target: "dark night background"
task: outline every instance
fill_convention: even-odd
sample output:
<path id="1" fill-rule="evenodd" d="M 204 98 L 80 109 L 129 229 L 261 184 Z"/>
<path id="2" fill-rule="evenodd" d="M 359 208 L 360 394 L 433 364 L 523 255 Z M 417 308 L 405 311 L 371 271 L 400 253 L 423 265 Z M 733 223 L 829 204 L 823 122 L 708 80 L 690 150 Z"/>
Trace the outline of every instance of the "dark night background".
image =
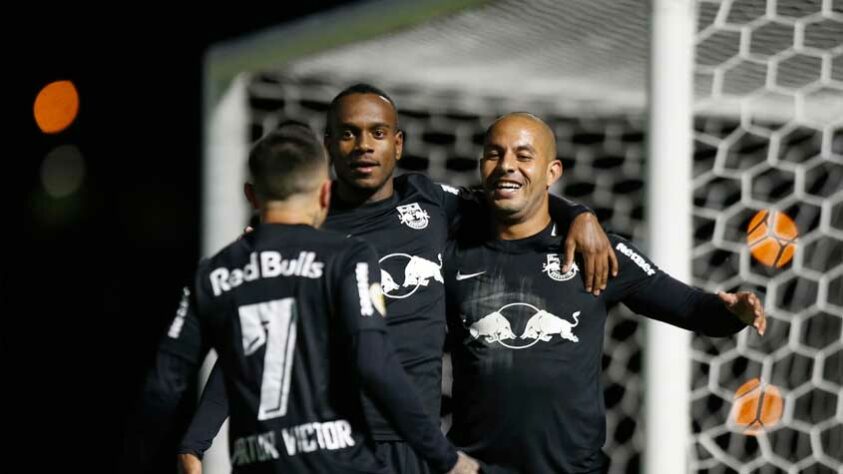
<path id="1" fill-rule="evenodd" d="M 7 242 L 2 275 L 3 318 L 2 341 L 3 393 L 10 411 L 4 418 L 5 457 L 12 466 L 42 472 L 79 466 L 86 472 L 114 472 L 128 410 L 153 355 L 155 343 L 175 313 L 181 290 L 199 259 L 202 56 L 208 45 L 349 2 L 320 1 L 294 6 L 276 3 L 271 8 L 227 5 L 180 13 L 145 5 L 113 5 L 92 15 L 40 5 L 6 19 L 19 31 L 5 43 L 13 56 L 3 72 L 13 83 L 8 92 L 14 107 L 5 109 L 14 126 L 6 152 L 3 179 L 12 214 L 4 225 Z M 33 120 L 32 105 L 39 90 L 51 81 L 72 79 L 81 95 L 78 119 L 64 133 L 43 136 Z M 64 144 L 77 145 L 85 160 L 86 174 L 80 190 L 65 199 L 50 198 L 42 189 L 40 166 L 49 151 Z"/>

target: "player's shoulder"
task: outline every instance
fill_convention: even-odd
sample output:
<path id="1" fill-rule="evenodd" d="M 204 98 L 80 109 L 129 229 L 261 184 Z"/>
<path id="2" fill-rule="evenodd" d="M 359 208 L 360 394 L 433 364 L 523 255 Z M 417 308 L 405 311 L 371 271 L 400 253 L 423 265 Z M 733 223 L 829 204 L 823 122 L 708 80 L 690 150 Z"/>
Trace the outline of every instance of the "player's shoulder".
<path id="1" fill-rule="evenodd" d="M 616 233 L 609 230 L 606 234 L 608 238 L 614 249 L 623 248 L 625 247 L 638 249 L 638 245 L 633 242 L 629 236 Z"/>
<path id="2" fill-rule="evenodd" d="M 417 173 L 407 173 L 401 177 L 406 177 L 407 183 L 414 188 L 434 194 L 439 195 L 443 194 L 456 196 L 459 197 L 471 197 L 471 192 L 466 190 L 465 192 L 459 188 L 451 185 L 434 181 L 432 179 L 425 175 Z"/>
<path id="3" fill-rule="evenodd" d="M 313 232 L 312 236 L 308 236 L 309 244 L 315 250 L 320 251 L 328 256 L 337 257 L 342 257 L 371 248 L 371 245 L 362 239 L 338 230 L 324 229 L 320 229 Z"/>
<path id="4" fill-rule="evenodd" d="M 198 272 L 209 271 L 215 267 L 224 266 L 237 254 L 248 251 L 249 243 L 245 240 L 247 236 L 242 236 L 228 244 L 212 255 L 201 259 L 198 266 Z"/>
<path id="5" fill-rule="evenodd" d="M 320 246 L 331 259 L 341 262 L 357 259 L 363 259 L 377 256 L 376 252 L 372 244 L 362 238 L 335 231 L 326 230 L 320 233 L 321 242 L 319 242 Z"/>
<path id="6" fill-rule="evenodd" d="M 197 264 L 197 272 L 195 273 L 200 273 L 204 271 L 206 271 L 210 268 L 212 268 L 212 258 L 210 257 L 202 257 Z"/>
<path id="7" fill-rule="evenodd" d="M 414 172 L 410 172 L 408 173 L 404 173 L 394 178 L 394 183 L 407 186 L 426 187 L 429 188 L 434 186 L 435 183 L 427 176 L 423 174 Z"/>
<path id="8" fill-rule="evenodd" d="M 621 243 L 627 244 L 630 243 L 630 239 L 628 236 L 622 235 L 618 233 L 610 231 L 607 231 L 606 234 L 613 247 Z"/>
<path id="9" fill-rule="evenodd" d="M 346 236 L 342 244 L 344 248 L 347 252 L 352 254 L 362 252 L 370 252 L 375 253 L 374 246 L 366 240 L 360 237 L 352 236 Z"/>
<path id="10" fill-rule="evenodd" d="M 325 229 L 318 229 L 308 226 L 298 226 L 293 228 L 285 229 L 257 228 L 252 232 L 241 237 L 224 247 L 216 253 L 200 262 L 200 269 L 209 269 L 230 264 L 235 264 L 250 257 L 252 253 L 285 248 L 289 251 L 310 251 L 315 252 L 324 257 L 329 257 L 349 250 L 353 247 L 349 235 L 338 231 Z"/>
<path id="11" fill-rule="evenodd" d="M 400 195 L 421 194 L 433 197 L 440 195 L 442 191 L 441 187 L 427 176 L 419 173 L 406 173 L 394 178 L 394 187 Z"/>
<path id="12" fill-rule="evenodd" d="M 189 299 L 195 299 L 198 301 L 204 301 L 206 296 L 219 294 L 213 290 L 211 283 L 211 276 L 222 268 L 228 267 L 227 262 L 224 258 L 224 248 L 212 256 L 208 257 L 202 257 L 198 263 L 191 282 L 184 289 L 184 296 Z"/>

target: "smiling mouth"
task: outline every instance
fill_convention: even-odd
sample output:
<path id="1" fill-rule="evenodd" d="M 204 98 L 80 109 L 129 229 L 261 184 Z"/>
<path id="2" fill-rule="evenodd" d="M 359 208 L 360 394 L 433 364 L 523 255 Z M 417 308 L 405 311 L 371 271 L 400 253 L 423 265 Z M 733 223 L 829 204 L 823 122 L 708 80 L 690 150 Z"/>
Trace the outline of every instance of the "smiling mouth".
<path id="1" fill-rule="evenodd" d="M 522 184 L 516 182 L 508 181 L 499 181 L 491 188 L 494 190 L 509 190 L 513 191 L 518 190 L 522 188 Z"/>
<path id="2" fill-rule="evenodd" d="M 488 185 L 486 189 L 492 199 L 501 200 L 512 199 L 516 197 L 524 186 L 524 184 L 515 181 L 505 180 L 506 179 L 493 182 Z"/>

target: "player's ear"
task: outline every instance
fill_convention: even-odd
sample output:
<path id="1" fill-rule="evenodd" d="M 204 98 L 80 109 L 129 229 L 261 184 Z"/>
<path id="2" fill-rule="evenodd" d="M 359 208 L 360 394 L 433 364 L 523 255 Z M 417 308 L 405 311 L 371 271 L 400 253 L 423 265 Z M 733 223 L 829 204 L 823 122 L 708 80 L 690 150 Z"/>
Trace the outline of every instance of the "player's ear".
<path id="1" fill-rule="evenodd" d="M 254 210 L 259 209 L 259 204 L 254 187 L 253 183 L 246 182 L 244 185 L 244 194 Z"/>
<path id="2" fill-rule="evenodd" d="M 547 171 L 548 173 L 547 179 L 547 183 L 548 187 L 552 186 L 563 174 L 563 166 L 561 161 L 557 159 L 554 159 L 549 163 Z"/>
<path id="3" fill-rule="evenodd" d="M 401 128 L 396 131 L 395 146 L 395 154 L 396 152 L 395 160 L 397 161 L 401 159 L 403 151 L 404 136 L 404 132 Z"/>
<path id="4" fill-rule="evenodd" d="M 319 200 L 320 208 L 327 210 L 330 204 L 331 186 L 331 180 L 326 178 L 321 185 L 319 191 Z"/>

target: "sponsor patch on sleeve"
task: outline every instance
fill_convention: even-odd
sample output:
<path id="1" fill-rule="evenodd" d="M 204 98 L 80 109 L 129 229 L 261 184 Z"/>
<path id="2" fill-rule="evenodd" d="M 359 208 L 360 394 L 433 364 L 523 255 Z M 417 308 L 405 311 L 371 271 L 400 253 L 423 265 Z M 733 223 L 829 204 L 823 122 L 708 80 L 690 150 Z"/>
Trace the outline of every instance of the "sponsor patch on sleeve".
<path id="1" fill-rule="evenodd" d="M 364 262 L 356 263 L 356 268 L 355 273 L 357 284 L 360 306 L 361 315 L 369 317 L 373 315 L 373 304 L 370 294 L 368 273 L 369 271 L 368 264 Z"/>
<path id="2" fill-rule="evenodd" d="M 631 248 L 627 246 L 624 243 L 620 242 L 616 245 L 616 249 L 631 260 L 649 276 L 653 276 L 656 272 L 652 265 L 648 262 L 640 255 Z"/>

